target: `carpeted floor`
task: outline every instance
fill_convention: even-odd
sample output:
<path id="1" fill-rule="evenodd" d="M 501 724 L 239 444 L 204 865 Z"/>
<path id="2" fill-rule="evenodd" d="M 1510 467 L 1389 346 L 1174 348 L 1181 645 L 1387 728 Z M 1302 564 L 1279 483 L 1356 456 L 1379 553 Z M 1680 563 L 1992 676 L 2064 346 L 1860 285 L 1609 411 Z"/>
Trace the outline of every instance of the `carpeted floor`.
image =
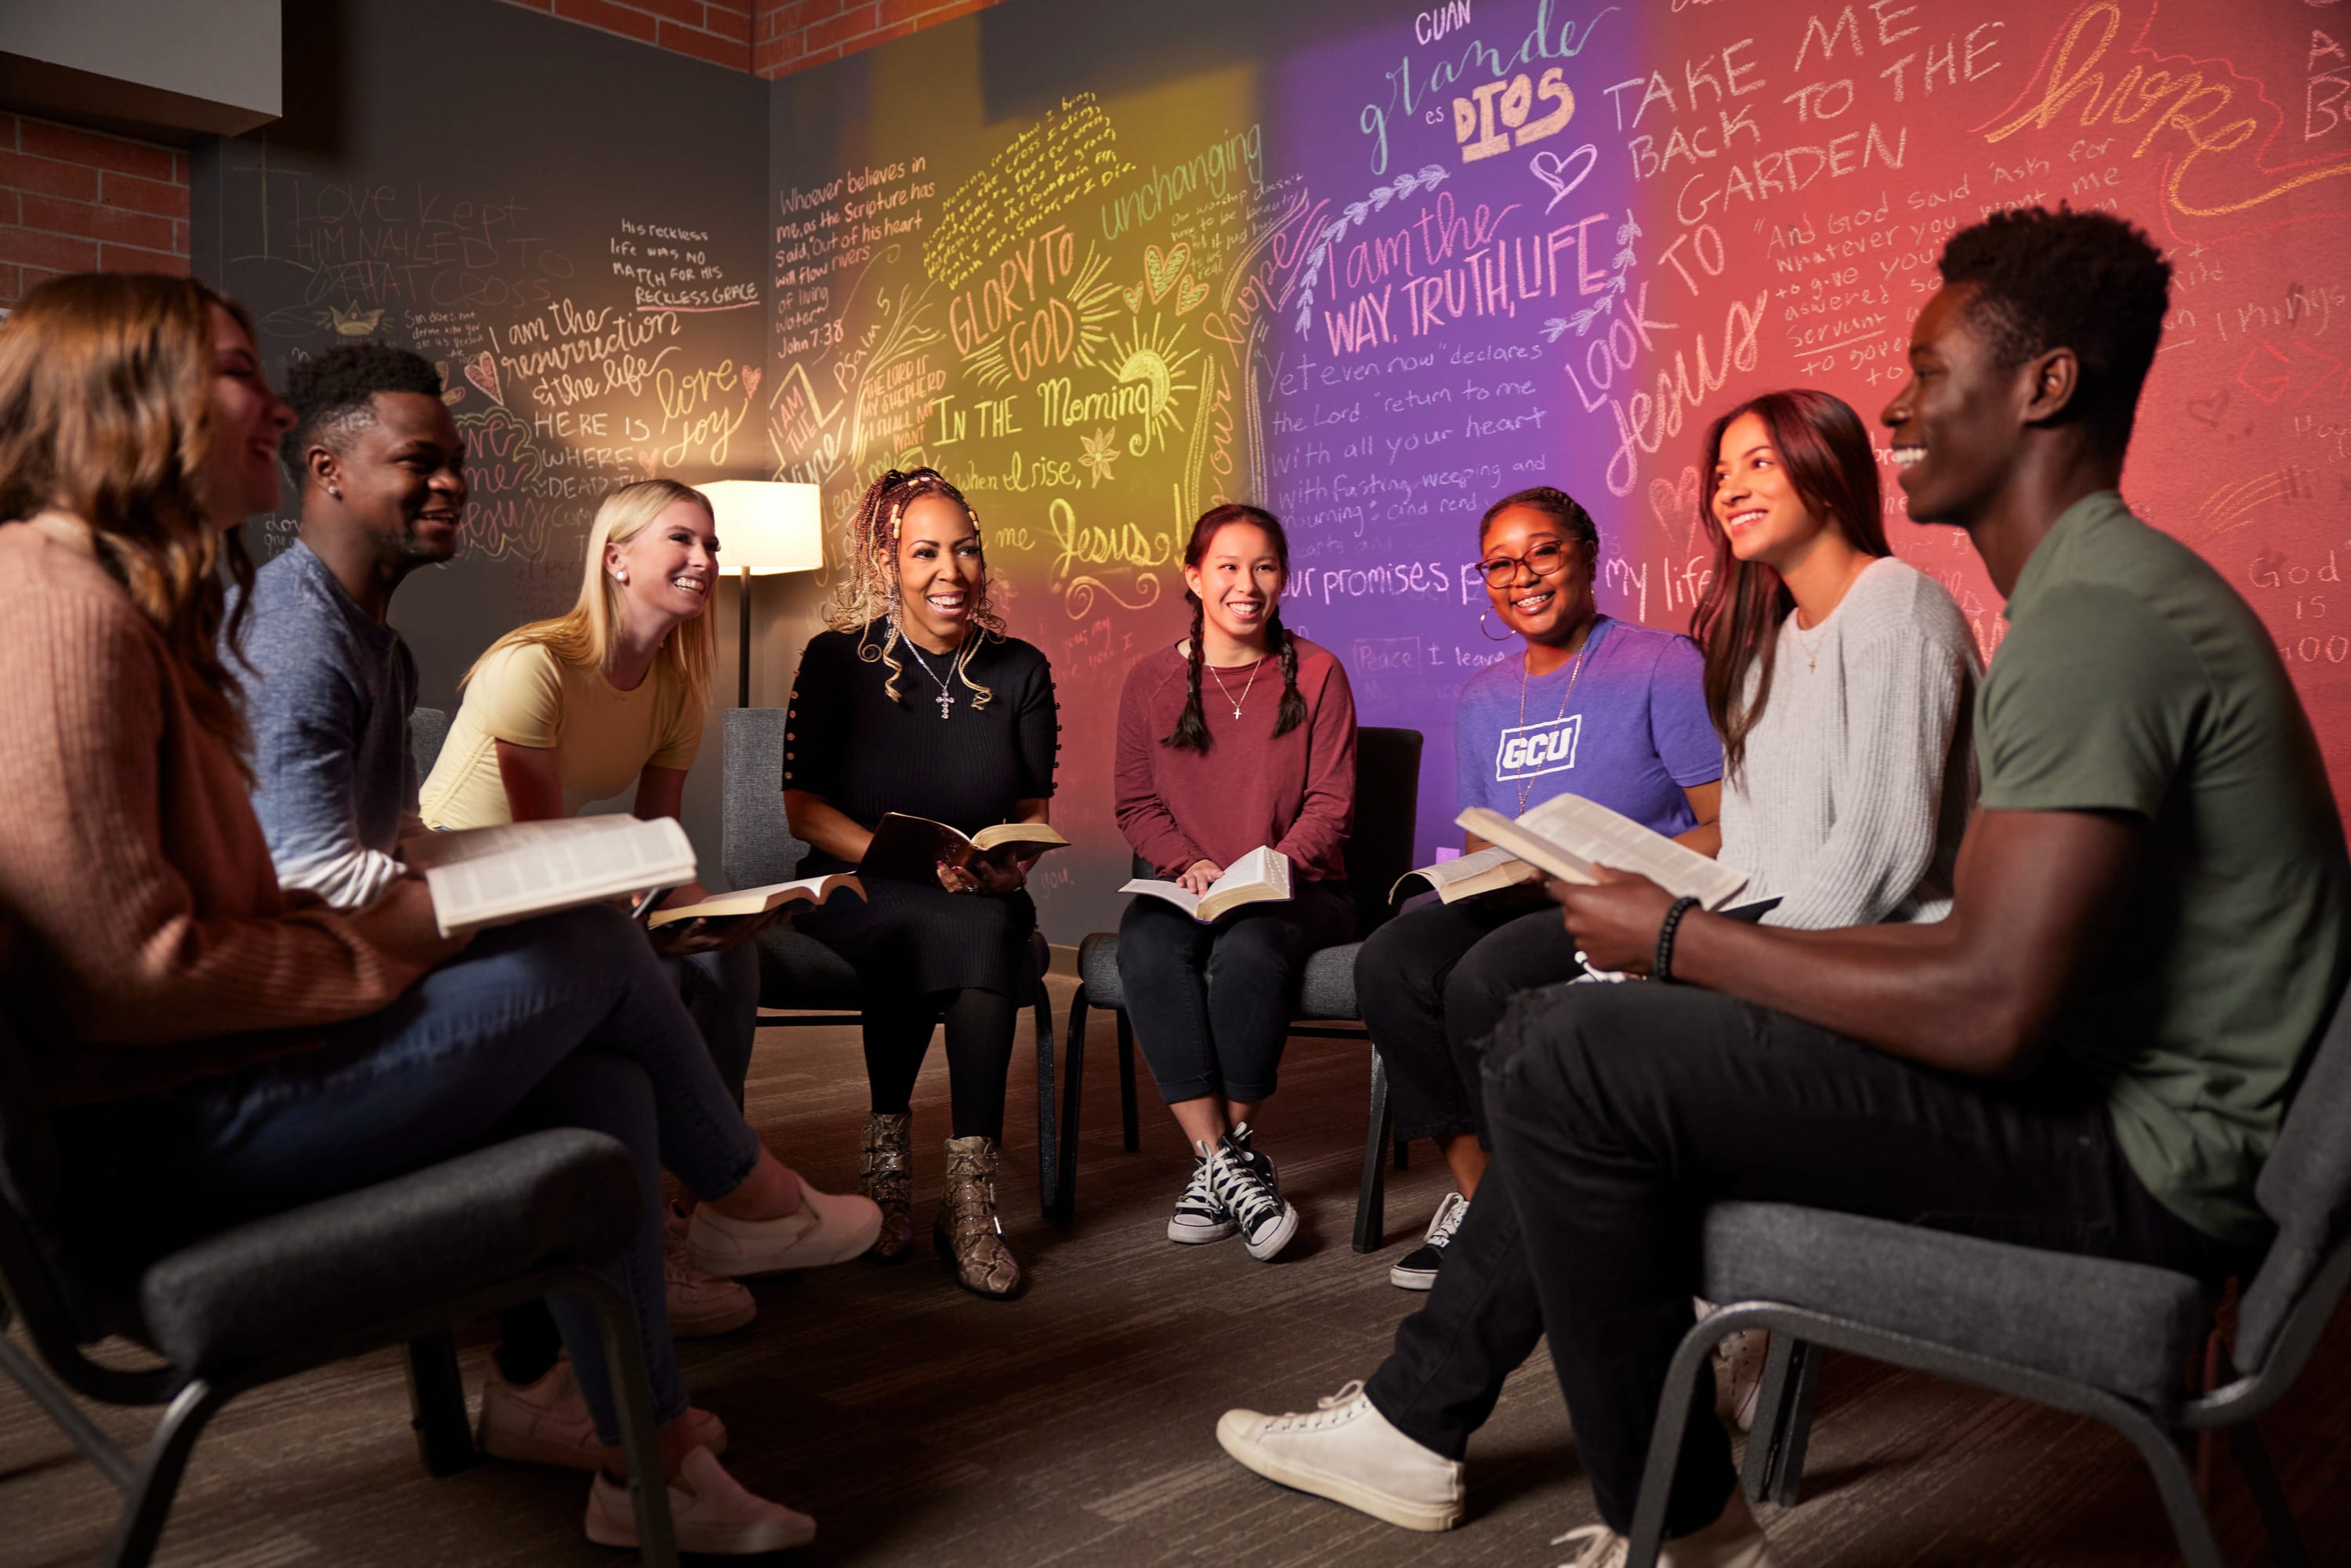
<path id="1" fill-rule="evenodd" d="M 1558 1560 L 1550 1538 L 1595 1517 L 1544 1356 L 1520 1372 L 1471 1454 L 1470 1519 L 1449 1535 L 1410 1534 L 1262 1481 L 1225 1459 L 1212 1435 L 1217 1414 L 1233 1405 L 1297 1409 L 1374 1367 L 1411 1297 L 1384 1277 L 1446 1187 L 1432 1155 L 1390 1179 L 1388 1248 L 1368 1259 L 1348 1248 L 1364 1115 L 1364 1051 L 1353 1043 L 1298 1040 L 1262 1131 L 1307 1228 L 1275 1265 L 1256 1264 L 1238 1244 L 1184 1249 L 1164 1240 L 1164 1220 L 1187 1174 L 1179 1137 L 1146 1087 L 1142 1153 L 1121 1151 L 1110 1020 L 1095 1018 L 1076 1223 L 1061 1230 L 1036 1217 L 1032 1061 L 1015 1062 L 1004 1197 L 1005 1230 L 1032 1281 L 1024 1301 L 992 1304 L 957 1291 L 927 1250 L 893 1270 L 860 1263 L 758 1285 L 760 1321 L 737 1336 L 682 1347 L 689 1380 L 733 1432 L 731 1464 L 750 1485 L 816 1513 L 820 1542 L 785 1561 L 935 1568 L 993 1564 L 1297 1568 L 1418 1563 L 1541 1567 Z M 1811 1565 L 2144 1564 L 2171 1560 L 2170 1538 L 2153 1489 L 2125 1444 L 2087 1423 L 1921 1376 L 1837 1358 L 1828 1364 L 1802 1507 L 1765 1514 L 1777 1563 Z M 398 1359 L 385 1353 L 257 1393 L 233 1405 L 199 1448 L 159 1561 L 227 1568 L 440 1563 L 605 1565 L 623 1560 L 581 1538 L 584 1477 L 486 1463 L 437 1483 L 416 1462 Z M 111 1489 L 15 1386 L 0 1380 L 0 1566 L 97 1562 L 117 1504 Z M 750 1083 L 753 1119 L 775 1148 L 821 1186 L 852 1186 L 864 1083 L 852 1030 L 767 1030 Z M 2337 1335 L 2286 1406 L 2264 1422 L 2318 1563 L 2351 1561 L 2351 1500 L 2327 1479 L 2351 1452 L 2351 1362 Z M 917 1100 L 918 1231 L 926 1231 L 943 1159 L 946 1076 L 935 1053 Z M 2216 1517 L 2234 1561 L 2268 1560 L 2249 1498 L 2221 1459 Z M 145 1412 L 99 1411 L 104 1427 L 133 1444 L 151 1423 Z M 465 1352 L 469 1385 L 477 1385 L 485 1350 Z"/>

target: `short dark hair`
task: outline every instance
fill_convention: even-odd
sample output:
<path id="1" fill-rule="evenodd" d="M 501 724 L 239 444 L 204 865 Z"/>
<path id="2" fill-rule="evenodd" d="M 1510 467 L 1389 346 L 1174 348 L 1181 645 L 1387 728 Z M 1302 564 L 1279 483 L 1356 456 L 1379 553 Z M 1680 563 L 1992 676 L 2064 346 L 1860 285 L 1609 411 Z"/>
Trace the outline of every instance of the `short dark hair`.
<path id="1" fill-rule="evenodd" d="M 2072 405 L 2100 445 L 2118 454 L 2129 441 L 2139 395 L 2156 352 L 2167 310 L 2171 268 L 2143 230 L 2104 212 L 2075 212 L 2063 204 L 2054 214 L 2040 206 L 1999 211 L 1951 235 L 1941 255 L 1940 268 L 1945 286 L 1975 285 L 1969 319 L 1985 336 L 2005 369 L 2060 346 L 2073 350 L 2081 367 L 2080 386 Z"/>
<path id="2" fill-rule="evenodd" d="M 325 444 L 340 452 L 351 434 L 374 419 L 370 401 L 378 392 L 418 393 L 438 398 L 444 392 L 442 376 L 431 362 L 411 350 L 387 344 L 370 342 L 338 346 L 319 357 L 297 362 L 289 372 L 287 396 L 297 419 L 281 441 L 281 462 L 298 491 L 305 479 L 304 454 L 314 444 Z"/>
<path id="3" fill-rule="evenodd" d="M 1528 507 L 1547 515 L 1571 536 L 1585 544 L 1595 559 L 1600 541 L 1597 527 L 1588 511 L 1570 495 L 1553 486 L 1539 486 L 1512 493 L 1493 503 L 1480 517 L 1478 533 L 1480 547 L 1494 520 L 1504 511 L 1515 507 Z"/>

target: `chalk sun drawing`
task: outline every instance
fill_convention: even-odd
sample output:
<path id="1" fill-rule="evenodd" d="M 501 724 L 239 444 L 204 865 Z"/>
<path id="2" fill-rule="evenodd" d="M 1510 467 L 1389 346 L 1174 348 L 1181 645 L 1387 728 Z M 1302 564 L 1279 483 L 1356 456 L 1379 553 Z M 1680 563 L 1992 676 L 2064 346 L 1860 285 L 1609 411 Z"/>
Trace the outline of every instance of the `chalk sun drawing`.
<path id="1" fill-rule="evenodd" d="M 1182 431 L 1184 423 L 1174 406 L 1176 393 L 1192 390 L 1196 383 L 1182 378 L 1197 355 L 1197 350 L 1176 350 L 1175 344 L 1183 329 L 1165 329 L 1156 319 L 1148 323 L 1136 322 L 1133 336 L 1123 342 L 1114 336 L 1110 342 L 1115 379 L 1121 383 L 1141 383 L 1145 387 L 1148 402 L 1143 412 L 1144 429 L 1127 442 L 1127 452 L 1136 458 L 1145 457 L 1155 446 L 1164 451 L 1168 430 Z"/>

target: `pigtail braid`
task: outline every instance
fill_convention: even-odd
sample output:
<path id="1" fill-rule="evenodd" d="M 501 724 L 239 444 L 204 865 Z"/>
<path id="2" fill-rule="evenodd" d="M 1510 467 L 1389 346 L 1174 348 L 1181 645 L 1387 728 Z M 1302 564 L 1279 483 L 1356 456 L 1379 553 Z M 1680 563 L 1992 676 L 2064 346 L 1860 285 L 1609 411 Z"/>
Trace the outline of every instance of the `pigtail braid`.
<path id="1" fill-rule="evenodd" d="M 1209 748 L 1209 738 L 1203 716 L 1201 695 L 1204 653 L 1203 649 L 1205 606 L 1200 598 L 1187 590 L 1186 597 L 1192 606 L 1191 632 L 1188 643 L 1186 702 L 1172 731 L 1160 742 L 1165 746 L 1206 754 Z"/>
<path id="2" fill-rule="evenodd" d="M 1299 655 L 1296 642 L 1283 626 L 1277 604 L 1268 621 L 1268 633 L 1277 651 L 1285 685 L 1273 734 L 1278 737 L 1298 727 L 1307 720 L 1307 709 L 1298 685 Z"/>

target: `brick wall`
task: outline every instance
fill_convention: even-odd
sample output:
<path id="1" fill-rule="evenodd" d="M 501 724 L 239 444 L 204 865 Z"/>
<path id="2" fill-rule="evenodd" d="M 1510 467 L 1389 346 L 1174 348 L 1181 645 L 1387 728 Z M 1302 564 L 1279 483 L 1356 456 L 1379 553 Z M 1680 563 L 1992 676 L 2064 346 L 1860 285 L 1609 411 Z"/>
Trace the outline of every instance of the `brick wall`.
<path id="1" fill-rule="evenodd" d="M 184 276 L 189 270 L 189 155 L 175 149 L 0 112 L 0 305 L 12 304 L 35 284 L 60 273 L 95 269 L 167 272 Z"/>
<path id="2" fill-rule="evenodd" d="M 758 0 L 751 67 L 763 78 L 774 79 L 998 4 L 1001 0 Z"/>
<path id="3" fill-rule="evenodd" d="M 746 71 L 751 70 L 752 0 L 506 0 L 569 21 Z"/>

